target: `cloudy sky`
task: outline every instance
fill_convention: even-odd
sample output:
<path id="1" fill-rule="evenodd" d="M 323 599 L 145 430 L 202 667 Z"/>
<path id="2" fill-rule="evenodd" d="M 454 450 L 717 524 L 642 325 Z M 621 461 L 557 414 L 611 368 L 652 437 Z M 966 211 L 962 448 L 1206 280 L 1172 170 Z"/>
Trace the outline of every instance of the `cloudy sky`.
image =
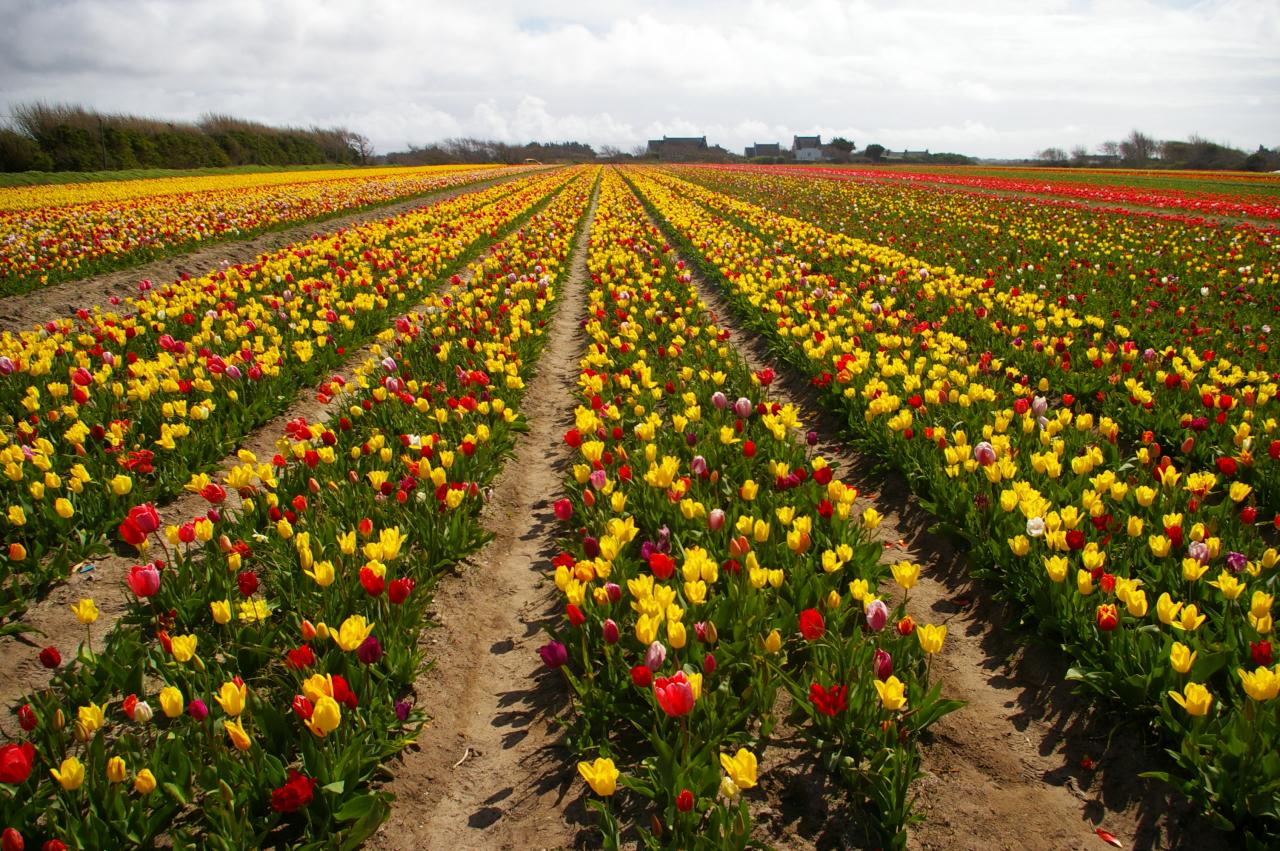
<path id="1" fill-rule="evenodd" d="M 174 119 L 193 119 L 210 110 L 273 123 L 343 125 L 366 134 L 381 152 L 463 135 L 512 141 L 573 139 L 628 149 L 650 137 L 703 134 L 731 149 L 813 132 L 897 148 L 948 150 L 988 157 L 1029 155 L 1045 146 L 1095 145 L 1139 128 L 1159 138 L 1183 138 L 1193 133 L 1246 148 L 1280 146 L 1280 0 L 941 0 L 708 0 L 456 2 L 429 0 L 0 0 L 0 110 L 37 98 Z"/>

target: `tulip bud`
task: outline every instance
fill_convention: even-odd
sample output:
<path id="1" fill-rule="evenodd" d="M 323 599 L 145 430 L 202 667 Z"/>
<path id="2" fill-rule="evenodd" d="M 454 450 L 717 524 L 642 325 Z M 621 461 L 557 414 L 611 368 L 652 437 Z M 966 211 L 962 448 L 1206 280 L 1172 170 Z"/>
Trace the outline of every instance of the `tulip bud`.
<path id="1" fill-rule="evenodd" d="M 666 648 L 660 641 L 655 641 L 651 643 L 646 652 L 645 659 L 645 665 L 651 671 L 655 671 L 662 667 L 666 659 Z"/>
<path id="2" fill-rule="evenodd" d="M 725 513 L 722 509 L 716 508 L 708 514 L 708 526 L 711 531 L 716 532 L 720 530 L 725 525 L 726 519 Z"/>
<path id="3" fill-rule="evenodd" d="M 154 712 L 147 701 L 140 701 L 134 706 L 133 719 L 134 721 L 145 724 L 152 720 Z"/>
<path id="4" fill-rule="evenodd" d="M 616 644 L 619 640 L 620 636 L 619 629 L 616 623 L 613 619 L 607 619 L 602 626 L 602 634 L 605 642 L 610 645 Z"/>
<path id="5" fill-rule="evenodd" d="M 127 768 L 124 760 L 120 756 L 116 756 L 109 759 L 106 769 L 107 779 L 114 784 L 123 782 L 127 775 Z"/>
<path id="6" fill-rule="evenodd" d="M 619 585 L 615 583 L 610 582 L 605 584 L 604 588 L 610 601 L 614 603 L 618 602 L 621 598 L 621 589 Z"/>

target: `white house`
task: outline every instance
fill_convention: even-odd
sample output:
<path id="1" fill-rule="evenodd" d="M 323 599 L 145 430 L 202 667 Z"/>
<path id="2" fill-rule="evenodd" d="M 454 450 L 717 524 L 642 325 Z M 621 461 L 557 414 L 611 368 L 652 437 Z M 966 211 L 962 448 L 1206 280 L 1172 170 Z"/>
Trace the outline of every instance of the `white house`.
<path id="1" fill-rule="evenodd" d="M 796 160 L 802 162 L 814 162 L 821 161 L 822 157 L 821 140 L 820 136 L 793 136 L 793 152 Z"/>

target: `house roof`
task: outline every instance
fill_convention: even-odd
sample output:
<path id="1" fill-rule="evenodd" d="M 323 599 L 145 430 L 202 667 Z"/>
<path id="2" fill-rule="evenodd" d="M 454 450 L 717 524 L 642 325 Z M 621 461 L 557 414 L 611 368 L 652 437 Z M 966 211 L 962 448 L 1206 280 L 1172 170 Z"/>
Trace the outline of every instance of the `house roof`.
<path id="1" fill-rule="evenodd" d="M 821 138 L 819 134 L 814 136 L 793 136 L 793 144 L 795 148 L 816 148 L 821 146 Z"/>

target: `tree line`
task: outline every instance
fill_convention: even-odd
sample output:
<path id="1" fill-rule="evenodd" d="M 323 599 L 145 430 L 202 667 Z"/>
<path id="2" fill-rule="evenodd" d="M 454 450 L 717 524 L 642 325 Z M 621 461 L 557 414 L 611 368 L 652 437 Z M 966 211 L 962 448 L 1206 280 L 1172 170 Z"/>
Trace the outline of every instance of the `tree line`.
<path id="1" fill-rule="evenodd" d="M 410 144 L 407 151 L 389 153 L 378 158 L 380 162 L 396 165 L 426 165 L 499 163 L 512 164 L 533 160 L 540 162 L 563 161 L 588 161 L 596 159 L 596 153 L 590 145 L 574 141 L 539 143 L 513 144 L 490 140 L 467 138 L 453 138 L 419 147 Z"/>
<path id="2" fill-rule="evenodd" d="M 1208 170 L 1274 171 L 1280 169 L 1280 149 L 1269 149 L 1260 145 L 1257 151 L 1250 153 L 1194 135 L 1186 140 L 1159 140 L 1135 128 L 1123 141 L 1103 141 L 1093 152 L 1080 144 L 1068 150 L 1052 146 L 1036 153 L 1036 159 L 1047 165 L 1067 167 L 1121 165 L 1134 168 L 1166 168 Z"/>
<path id="3" fill-rule="evenodd" d="M 126 114 L 107 114 L 77 105 L 36 102 L 14 106 L 7 126 L 0 126 L 0 171 L 86 171 L 152 168 L 182 169 L 247 165 L 285 165 L 360 164 L 368 162 L 374 152 L 366 137 L 342 127 L 275 127 L 226 115 L 208 113 L 194 123 L 166 121 Z"/>

